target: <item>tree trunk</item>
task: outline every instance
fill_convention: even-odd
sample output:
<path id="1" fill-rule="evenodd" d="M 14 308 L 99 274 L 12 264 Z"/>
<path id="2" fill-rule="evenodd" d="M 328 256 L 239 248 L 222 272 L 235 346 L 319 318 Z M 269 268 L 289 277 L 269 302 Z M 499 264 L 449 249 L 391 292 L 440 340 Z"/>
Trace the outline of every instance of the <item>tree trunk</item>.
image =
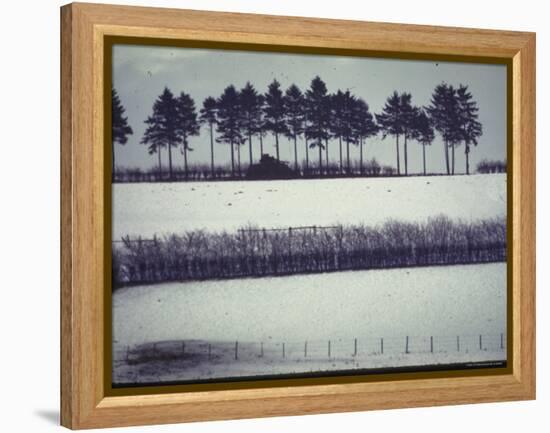
<path id="1" fill-rule="evenodd" d="M 360 174 L 363 175 L 363 139 L 361 136 L 360 141 Z"/>
<path id="2" fill-rule="evenodd" d="M 347 158 L 346 165 L 347 166 L 346 169 L 347 175 L 351 174 L 350 173 L 350 152 L 349 139 L 346 139 L 346 160 Z"/>
<path id="3" fill-rule="evenodd" d="M 111 180 L 113 181 L 115 178 L 115 143 L 113 140 L 112 145 L 112 167 Z"/>
<path id="4" fill-rule="evenodd" d="M 298 172 L 298 166 L 297 141 L 297 137 L 298 136 L 294 135 L 294 149 L 295 165 L 295 169 L 296 175 Z"/>
<path id="5" fill-rule="evenodd" d="M 448 152 L 448 144 L 446 140 L 443 141 L 444 146 L 444 150 L 445 154 L 444 153 L 446 166 L 447 175 L 450 175 L 449 155 Z"/>
<path id="6" fill-rule="evenodd" d="M 260 151 L 261 155 L 260 158 L 262 157 L 264 152 L 263 149 L 263 137 L 261 131 L 259 136 L 260 140 Z"/>
<path id="7" fill-rule="evenodd" d="M 456 174 L 455 173 L 455 145 L 453 142 L 452 149 L 452 168 L 452 175 Z"/>
<path id="8" fill-rule="evenodd" d="M 188 166 L 187 153 L 188 149 L 185 147 L 184 148 L 184 164 L 185 178 L 187 181 L 188 177 Z"/>
<path id="9" fill-rule="evenodd" d="M 319 137 L 318 147 L 319 145 L 319 175 L 321 178 L 322 174 L 322 141 Z"/>
<path id="10" fill-rule="evenodd" d="M 239 143 L 237 143 L 237 157 L 238 171 L 239 179 L 241 176 L 241 153 L 240 148 L 241 150 L 241 144 Z"/>
<path id="11" fill-rule="evenodd" d="M 423 157 L 423 174 L 426 175 L 426 155 L 425 150 L 426 144 L 424 143 L 422 143 Z"/>
<path id="12" fill-rule="evenodd" d="M 280 161 L 279 146 L 278 133 L 275 133 L 276 145 L 276 153 L 277 161 Z"/>
<path id="13" fill-rule="evenodd" d="M 172 181 L 173 179 L 172 162 L 171 145 L 171 143 L 168 143 L 169 162 L 169 180 Z"/>
<path id="14" fill-rule="evenodd" d="M 250 166 L 253 164 L 253 160 L 252 143 L 252 135 L 249 131 L 248 137 L 249 141 L 249 164 Z"/>
<path id="15" fill-rule="evenodd" d="M 329 173 L 329 145 L 328 147 L 329 141 L 327 137 L 325 140 L 325 160 L 326 164 L 325 169 L 327 176 Z"/>
<path id="16" fill-rule="evenodd" d="M 231 174 L 233 178 L 235 176 L 235 172 L 234 155 L 234 145 L 233 141 L 230 142 L 231 156 Z"/>
<path id="17" fill-rule="evenodd" d="M 307 137 L 304 133 L 305 145 L 305 155 L 306 169 L 304 174 L 308 174 L 307 173 L 309 170 L 309 150 Z"/>
<path id="18" fill-rule="evenodd" d="M 407 145 L 407 135 L 405 132 L 404 137 L 404 154 L 405 172 L 406 177 L 408 174 L 408 164 Z"/>
<path id="19" fill-rule="evenodd" d="M 343 160 L 342 143 L 342 138 L 343 137 L 339 136 L 339 150 L 340 168 L 340 174 L 342 174 L 343 170 Z"/>
<path id="20" fill-rule="evenodd" d="M 159 145 L 157 148 L 158 155 L 159 171 L 159 180 L 162 180 L 162 172 L 161 155 L 161 148 Z"/>
<path id="21" fill-rule="evenodd" d="M 396 134 L 396 148 L 397 166 L 397 174 L 400 175 L 400 163 L 399 144 L 399 134 Z"/>
<path id="22" fill-rule="evenodd" d="M 210 124 L 210 134 L 211 154 L 211 176 L 214 177 L 214 149 L 213 130 L 213 126 L 214 125 Z"/>
<path id="23" fill-rule="evenodd" d="M 468 145 L 465 145 L 465 149 L 466 165 L 466 174 L 469 175 L 469 153 L 470 149 Z"/>

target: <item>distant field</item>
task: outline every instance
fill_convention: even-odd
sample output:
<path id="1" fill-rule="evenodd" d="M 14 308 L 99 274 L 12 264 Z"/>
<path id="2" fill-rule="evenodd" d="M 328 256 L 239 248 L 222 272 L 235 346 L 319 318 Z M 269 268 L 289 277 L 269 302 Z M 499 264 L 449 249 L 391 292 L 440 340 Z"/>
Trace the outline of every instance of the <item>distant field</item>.
<path id="1" fill-rule="evenodd" d="M 361 223 L 371 225 L 382 223 L 391 218 L 407 221 L 424 221 L 430 217 L 442 214 L 452 219 L 474 220 L 506 216 L 506 174 L 492 174 L 488 175 L 388 178 L 372 178 L 258 181 L 119 184 L 113 185 L 113 239 L 117 240 L 126 235 L 147 237 L 201 229 L 213 231 L 232 230 L 250 224 L 268 228 L 309 225 L 356 224 Z"/>

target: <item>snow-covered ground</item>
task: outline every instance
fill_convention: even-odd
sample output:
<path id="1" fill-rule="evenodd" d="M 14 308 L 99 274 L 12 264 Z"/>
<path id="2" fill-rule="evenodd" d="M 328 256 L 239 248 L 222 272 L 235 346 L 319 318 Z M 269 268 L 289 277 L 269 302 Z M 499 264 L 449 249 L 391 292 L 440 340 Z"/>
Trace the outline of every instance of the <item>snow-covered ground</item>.
<path id="1" fill-rule="evenodd" d="M 258 344 L 240 344 L 238 359 L 234 358 L 234 348 L 230 345 L 212 347 L 215 352 L 209 359 L 204 347 L 201 353 L 195 353 L 181 354 L 181 343 L 173 342 L 173 348 L 178 347 L 180 352 L 164 359 L 149 360 L 145 362 L 128 362 L 124 360 L 125 355 L 122 351 L 115 360 L 113 371 L 113 383 L 120 385 L 127 384 L 176 382 L 212 379 L 328 372 L 333 371 L 368 370 L 377 369 L 389 371 L 397 367 L 417 367 L 428 366 L 434 369 L 439 365 L 450 366 L 474 363 L 478 366 L 489 367 L 505 366 L 502 362 L 506 357 L 506 345 L 501 349 L 496 339 L 491 346 L 480 350 L 473 345 L 469 348 L 452 349 L 446 350 L 434 349 L 434 353 L 429 352 L 417 352 L 405 353 L 404 347 L 389 349 L 385 349 L 385 353 L 358 350 L 357 356 L 353 354 L 353 343 L 346 352 L 342 351 L 335 353 L 328 357 L 326 341 L 323 346 L 323 354 L 318 350 L 314 353 L 308 352 L 305 357 L 302 342 L 300 350 L 282 355 L 280 344 L 276 351 L 264 348 L 264 355 L 260 355 Z"/>
<path id="2" fill-rule="evenodd" d="M 374 270 L 259 278 L 170 283 L 119 289 L 113 293 L 113 379 L 117 383 L 180 381 L 212 378 L 493 361 L 506 359 L 506 263 Z M 506 175 L 473 175 L 448 177 L 370 178 L 317 180 L 118 184 L 113 185 L 113 240 L 125 235 L 149 237 L 198 229 L 213 231 L 232 230 L 250 224 L 266 227 L 345 224 L 379 224 L 391 219 L 423 222 L 429 217 L 442 214 L 452 219 L 474 220 L 506 216 Z M 162 359 L 151 359 L 143 363 L 131 363 L 153 345 Z M 234 354 L 236 341 L 240 342 L 237 360 Z M 405 353 L 407 335 L 411 353 Z M 481 350 L 479 343 L 480 333 L 483 337 Z"/>
<path id="3" fill-rule="evenodd" d="M 354 368 L 371 368 L 388 366 L 475 361 L 484 360 L 505 359 L 505 351 L 477 353 L 478 337 L 481 333 L 491 340 L 493 350 L 501 333 L 506 334 L 506 263 L 448 266 L 383 270 L 356 271 L 269 278 L 258 278 L 162 284 L 151 286 L 130 287 L 118 290 L 113 295 L 113 333 L 115 354 L 137 345 L 165 341 L 201 341 L 227 344 L 230 351 L 235 340 L 248 344 L 263 342 L 280 352 L 283 341 L 289 351 L 296 346 L 301 353 L 305 340 L 320 345 L 322 354 L 326 349 L 326 342 L 331 338 L 333 356 L 343 355 L 342 362 Z M 342 369 L 342 363 L 336 362 L 335 367 L 324 358 L 321 363 L 283 363 L 286 367 L 277 367 L 278 361 L 268 365 L 265 360 L 237 364 L 233 363 L 218 363 L 219 370 L 210 368 L 216 377 L 227 375 L 226 368 L 242 371 L 241 375 L 260 374 L 274 374 L 280 370 Z M 385 339 L 385 356 L 367 356 L 360 362 L 349 358 L 356 337 L 363 355 L 376 351 L 381 337 Z M 402 359 L 406 335 L 410 337 L 411 350 L 419 352 L 416 358 L 408 355 Z M 201 362 L 195 368 L 179 370 L 179 380 L 188 379 L 186 371 L 201 374 Z M 419 355 L 429 351 L 429 336 L 434 336 L 437 354 Z M 456 336 L 461 336 L 461 351 L 456 351 Z M 463 352 L 470 346 L 471 358 Z"/>
<path id="4" fill-rule="evenodd" d="M 423 221 L 431 216 L 443 214 L 451 218 L 459 218 L 467 220 L 506 216 L 506 174 L 492 174 L 488 175 L 413 177 L 401 178 L 373 178 L 261 181 L 113 184 L 113 240 L 125 235 L 150 237 L 156 234 L 179 233 L 195 229 L 216 230 L 232 230 L 250 223 L 263 227 L 282 227 L 308 225 L 355 224 L 360 223 L 373 224 L 382 223 L 389 218 L 411 221 Z"/>

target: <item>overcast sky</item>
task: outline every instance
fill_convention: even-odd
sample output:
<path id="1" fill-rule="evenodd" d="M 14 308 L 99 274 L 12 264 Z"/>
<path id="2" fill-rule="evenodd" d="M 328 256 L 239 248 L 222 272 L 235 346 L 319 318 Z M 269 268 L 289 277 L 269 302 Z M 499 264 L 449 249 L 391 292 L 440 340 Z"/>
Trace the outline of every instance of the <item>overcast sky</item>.
<path id="1" fill-rule="evenodd" d="M 506 156 L 506 67 L 502 65 L 475 64 L 299 54 L 292 54 L 126 45 L 115 45 L 113 49 L 113 84 L 119 94 L 134 133 L 124 146 L 116 145 L 116 161 L 119 166 L 148 168 L 157 165 L 157 157 L 149 155 L 145 145 L 139 144 L 145 129 L 144 121 L 151 113 L 153 103 L 166 85 L 175 95 L 183 91 L 194 97 L 198 112 L 206 96 L 218 97 L 227 85 L 234 84 L 239 90 L 249 81 L 263 94 L 269 83 L 277 78 L 284 90 L 293 82 L 303 90 L 308 88 L 313 77 L 318 75 L 326 82 L 329 92 L 348 89 L 368 103 L 372 112 L 380 112 L 387 98 L 394 90 L 412 93 L 413 105 L 428 105 L 434 87 L 443 81 L 456 86 L 463 84 L 468 85 L 479 106 L 479 119 L 483 126 L 483 133 L 478 146 L 471 151 L 471 167 L 484 158 L 504 160 Z M 392 136 L 383 140 L 378 136 L 368 140 L 364 148 L 366 159 L 374 157 L 382 164 L 396 165 L 395 146 Z M 191 138 L 190 162 L 208 163 L 210 159 L 210 145 L 207 127 L 202 127 L 200 136 Z M 444 172 L 443 146 L 437 134 L 436 139 L 427 153 L 427 167 L 430 172 Z M 422 171 L 421 146 L 414 141 L 408 145 L 409 173 Z M 230 160 L 229 145 L 215 144 L 216 163 L 227 164 Z M 281 159 L 293 162 L 293 145 L 284 137 L 280 142 Z M 465 171 L 464 150 L 462 145 L 457 151 L 456 172 Z M 264 153 L 275 155 L 274 140 L 270 134 L 264 139 Z M 338 160 L 338 144 L 334 140 L 329 146 L 332 161 Z M 173 152 L 175 165 L 183 165 L 183 157 L 179 151 Z M 257 139 L 253 142 L 255 158 L 259 156 L 259 143 Z M 299 142 L 299 161 L 304 159 L 304 145 Z M 247 147 L 241 151 L 243 163 L 248 160 Z M 358 150 L 354 146 L 351 156 L 358 158 Z M 310 158 L 316 159 L 315 150 L 310 150 Z M 166 152 L 163 151 L 163 164 L 167 164 Z"/>

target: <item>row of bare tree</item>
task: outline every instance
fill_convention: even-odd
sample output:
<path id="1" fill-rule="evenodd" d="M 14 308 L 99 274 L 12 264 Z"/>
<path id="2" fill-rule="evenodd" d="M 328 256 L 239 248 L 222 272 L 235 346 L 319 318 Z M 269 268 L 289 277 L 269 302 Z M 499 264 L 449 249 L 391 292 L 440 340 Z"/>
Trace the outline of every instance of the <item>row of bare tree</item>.
<path id="1" fill-rule="evenodd" d="M 234 233 L 225 232 L 215 233 L 199 230 L 154 239 L 126 238 L 113 245 L 113 287 L 131 284 L 273 275 L 280 275 L 364 269 L 493 262 L 506 260 L 506 222 L 504 218 L 467 222 L 453 221 L 441 215 L 422 223 L 410 223 L 395 221 L 372 227 L 363 225 L 277 229 L 261 229 L 254 227 L 246 227 Z"/>
<path id="2" fill-rule="evenodd" d="M 376 159 L 372 159 L 361 162 L 353 160 L 344 173 L 337 163 L 332 162 L 321 167 L 314 161 L 309 161 L 306 167 L 305 160 L 299 162 L 288 178 L 308 178 L 329 177 L 335 178 L 342 177 L 376 177 L 380 176 L 387 177 L 395 176 L 397 173 L 394 167 L 387 165 L 380 165 Z M 174 165 L 172 171 L 172 181 L 188 181 L 227 180 L 246 179 L 249 166 L 248 162 L 243 162 L 241 172 L 232 173 L 230 164 L 216 165 L 213 173 L 209 164 L 191 163 L 186 168 L 179 165 Z M 123 183 L 158 182 L 166 179 L 165 174 L 156 167 L 145 169 L 138 167 L 119 168 L 113 174 L 113 181 Z"/>

